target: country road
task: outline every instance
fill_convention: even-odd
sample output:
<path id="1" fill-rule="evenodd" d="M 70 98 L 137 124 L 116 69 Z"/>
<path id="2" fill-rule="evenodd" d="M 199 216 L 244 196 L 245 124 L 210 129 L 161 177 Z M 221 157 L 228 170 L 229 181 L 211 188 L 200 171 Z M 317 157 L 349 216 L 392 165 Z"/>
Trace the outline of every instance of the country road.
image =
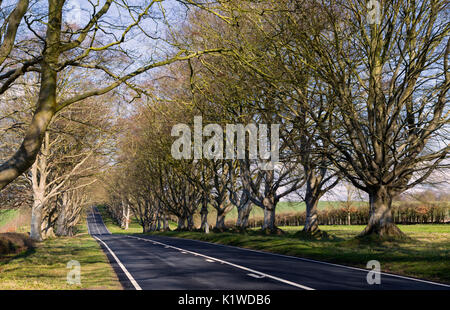
<path id="1" fill-rule="evenodd" d="M 450 286 L 422 280 L 382 273 L 381 284 L 368 285 L 366 278 L 369 270 L 367 270 L 305 259 L 261 252 L 191 240 L 158 236 L 136 235 L 113 235 L 107 229 L 97 209 L 93 207 L 93 211 L 88 214 L 88 231 L 100 244 L 105 252 L 125 289 L 164 290 L 309 290 L 450 290 Z"/>

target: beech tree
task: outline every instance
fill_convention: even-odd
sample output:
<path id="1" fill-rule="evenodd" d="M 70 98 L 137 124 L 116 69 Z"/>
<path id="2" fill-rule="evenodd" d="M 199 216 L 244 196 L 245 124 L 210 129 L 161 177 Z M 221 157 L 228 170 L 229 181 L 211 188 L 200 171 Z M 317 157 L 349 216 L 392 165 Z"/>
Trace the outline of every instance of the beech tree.
<path id="1" fill-rule="evenodd" d="M 321 198 L 344 178 L 360 191 L 368 193 L 370 204 L 370 220 L 362 235 L 393 236 L 402 234 L 394 224 L 391 212 L 392 200 L 406 190 L 426 181 L 434 171 L 448 167 L 448 134 L 449 117 L 448 100 L 449 78 L 448 62 L 449 50 L 449 25 L 446 21 L 448 4 L 441 0 L 411 1 L 383 1 L 378 22 L 363 0 L 317 2 L 312 0 L 287 1 L 232 1 L 206 2 L 188 14 L 188 18 L 170 33 L 170 44 L 182 51 L 221 51 L 220 55 L 206 52 L 160 70 L 157 79 L 148 82 L 147 90 L 139 93 L 148 96 L 139 103 L 129 127 L 137 137 L 127 136 L 124 140 L 133 147 L 122 147 L 123 174 L 130 174 L 131 193 L 124 194 L 144 200 L 146 205 L 135 212 L 150 212 L 148 223 L 155 223 L 162 211 L 178 217 L 178 229 L 194 229 L 193 217 L 201 206 L 202 229 L 207 230 L 208 205 L 218 210 L 217 226 L 223 228 L 226 211 L 238 207 L 238 227 L 245 228 L 252 205 L 264 209 L 263 230 L 273 233 L 280 232 L 275 225 L 276 207 L 279 201 L 295 192 L 301 193 L 306 205 L 305 233 L 318 234 L 317 206 Z M 225 128 L 227 124 L 279 124 L 280 134 L 270 146 L 279 146 L 280 157 L 270 170 L 263 170 L 258 159 L 174 159 L 170 154 L 172 142 L 171 129 L 177 123 L 192 125 L 193 117 L 201 115 L 205 124 L 218 124 Z M 242 136 L 246 142 L 252 138 L 245 132 Z M 210 11 L 209 3 L 214 3 L 214 12 Z"/>
<path id="2" fill-rule="evenodd" d="M 310 25 L 301 34 L 302 54 L 303 61 L 332 92 L 333 101 L 329 106 L 330 115 L 335 115 L 338 122 L 337 128 L 330 134 L 326 122 L 318 122 L 322 138 L 332 145 L 336 151 L 327 155 L 333 163 L 352 184 L 369 195 L 370 207 L 370 220 L 361 235 L 395 236 L 403 234 L 392 221 L 391 207 L 393 198 L 405 191 L 425 181 L 434 170 L 447 167 L 449 147 L 448 139 L 445 135 L 449 123 L 448 92 L 450 85 L 450 73 L 448 64 L 450 47 L 447 1 L 382 1 L 379 22 L 369 19 L 365 1 L 348 1 L 332 1 L 325 6 L 315 5 L 313 10 L 308 11 L 302 22 Z"/>
<path id="3" fill-rule="evenodd" d="M 249 217 L 253 207 L 253 205 L 250 199 L 250 194 L 248 190 L 248 185 L 244 185 L 245 181 L 240 178 L 239 160 L 234 164 L 233 164 L 229 172 L 229 198 L 231 203 L 236 206 L 238 213 L 236 224 L 237 229 L 242 230 L 246 230 L 248 226 Z M 259 185 L 257 183 L 257 188 Z"/>

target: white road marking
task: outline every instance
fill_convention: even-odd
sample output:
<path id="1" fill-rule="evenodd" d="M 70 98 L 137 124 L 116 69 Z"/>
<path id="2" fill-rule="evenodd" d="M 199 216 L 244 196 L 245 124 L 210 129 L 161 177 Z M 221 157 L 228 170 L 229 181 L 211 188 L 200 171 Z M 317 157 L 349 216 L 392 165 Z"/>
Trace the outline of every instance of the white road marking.
<path id="1" fill-rule="evenodd" d="M 262 251 L 244 248 L 233 246 L 214 243 L 203 241 L 192 239 L 179 238 L 175 237 L 171 237 L 171 238 L 188 240 L 206 244 L 232 248 L 244 251 L 248 251 L 262 254 L 266 254 L 274 256 L 282 257 L 299 260 L 322 264 L 327 265 L 349 269 L 367 272 L 369 272 L 372 270 L 355 267 L 348 266 L 332 263 L 310 259 L 280 254 Z M 380 272 L 381 275 L 399 278 L 430 284 L 446 287 L 450 287 L 450 285 L 445 284 L 436 282 L 429 281 L 421 279 L 414 278 L 393 274 L 382 272 Z"/>
<path id="2" fill-rule="evenodd" d="M 125 267 L 119 259 L 114 253 L 108 246 L 107 244 L 97 237 L 95 236 L 92 237 L 96 239 L 96 240 L 100 242 L 105 246 L 116 261 L 125 274 L 128 278 L 135 288 L 137 290 L 142 290 L 142 289 Z"/>
<path id="3" fill-rule="evenodd" d="M 264 276 L 254 274 L 250 273 L 247 274 L 247 275 L 252 277 L 258 279 L 264 278 Z"/>
<path id="4" fill-rule="evenodd" d="M 292 286 L 307 290 L 314 290 L 313 288 L 306 286 L 287 280 L 274 276 L 249 268 L 229 262 L 219 259 L 198 253 L 172 246 L 159 242 L 153 240 L 153 242 L 155 242 L 166 247 L 174 249 L 180 251 L 184 251 L 191 254 L 195 255 L 196 254 L 201 257 L 232 266 L 236 268 L 244 270 L 248 272 L 269 278 Z M 140 240 L 149 240 L 147 239 L 141 238 L 133 236 L 125 235 L 126 237 L 133 238 Z"/>
<path id="5" fill-rule="evenodd" d="M 106 243 L 99 238 L 93 235 L 91 235 L 92 237 L 103 244 L 110 253 L 114 259 L 115 259 L 119 266 L 123 271 L 132 284 L 136 290 L 142 290 L 142 289 L 126 268 L 115 254 L 109 247 Z M 92 221 L 88 223 L 88 230 L 89 234 L 91 234 L 90 230 L 89 225 L 93 223 L 95 228 L 97 229 L 97 233 L 100 234 L 100 231 L 97 222 L 95 218 L 95 213 L 93 212 L 91 213 Z M 105 228 L 106 227 L 104 223 L 102 220 L 102 222 Z M 108 229 L 109 234 L 111 234 Z"/>
<path id="6" fill-rule="evenodd" d="M 204 261 L 210 262 L 214 262 L 214 260 L 208 259 L 207 259 Z M 195 256 L 197 256 L 196 254 Z"/>

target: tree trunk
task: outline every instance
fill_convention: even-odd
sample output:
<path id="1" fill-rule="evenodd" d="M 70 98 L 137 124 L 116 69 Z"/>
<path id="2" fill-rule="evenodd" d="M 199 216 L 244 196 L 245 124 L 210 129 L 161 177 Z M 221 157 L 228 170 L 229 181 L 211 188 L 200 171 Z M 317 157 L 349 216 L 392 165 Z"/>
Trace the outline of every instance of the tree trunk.
<path id="1" fill-rule="evenodd" d="M 225 213 L 223 209 L 221 208 L 220 207 L 217 211 L 217 216 L 215 228 L 216 229 L 220 231 L 222 231 L 226 229 L 225 224 Z"/>
<path id="2" fill-rule="evenodd" d="M 278 233 L 279 230 L 277 228 L 275 224 L 275 215 L 276 205 L 275 201 L 273 197 L 265 197 L 263 201 L 264 209 L 264 219 L 262 227 L 262 230 L 269 233 Z"/>
<path id="3" fill-rule="evenodd" d="M 189 215 L 187 218 L 187 229 L 190 231 L 194 230 L 194 220 L 193 215 Z"/>
<path id="4" fill-rule="evenodd" d="M 185 229 L 185 223 L 186 219 L 183 217 L 178 217 L 178 221 L 177 230 L 179 230 L 180 231 Z"/>
<path id="5" fill-rule="evenodd" d="M 146 222 L 142 225 L 143 227 L 143 233 L 147 233 L 151 232 L 151 224 L 150 222 Z"/>
<path id="6" fill-rule="evenodd" d="M 168 220 L 167 214 L 164 214 L 163 217 L 163 230 L 166 231 L 170 230 Z"/>
<path id="7" fill-rule="evenodd" d="M 68 230 L 65 224 L 66 220 L 66 206 L 62 203 L 61 202 L 60 207 L 61 209 L 57 219 L 56 226 L 56 232 L 55 232 L 57 236 L 67 236 L 68 234 Z"/>
<path id="8" fill-rule="evenodd" d="M 32 208 L 31 220 L 30 237 L 31 239 L 35 241 L 39 242 L 43 241 L 41 233 L 42 219 L 42 212 L 43 208 L 42 204 L 38 201 L 35 201 Z"/>
<path id="9" fill-rule="evenodd" d="M 317 208 L 319 200 L 314 195 L 310 194 L 307 191 L 305 199 L 306 209 L 306 215 L 305 224 L 303 230 L 304 232 L 308 233 L 313 234 L 319 231 L 318 220 Z"/>
<path id="10" fill-rule="evenodd" d="M 207 213 L 201 213 L 201 225 L 200 229 L 203 231 L 205 231 L 205 233 L 209 233 L 209 230 L 208 215 Z"/>
<path id="11" fill-rule="evenodd" d="M 246 229 L 248 226 L 248 222 L 250 214 L 252 209 L 252 205 L 250 201 L 249 201 L 238 208 L 238 216 L 237 220 L 236 225 L 239 229 Z"/>
<path id="12" fill-rule="evenodd" d="M 207 199 L 205 198 L 203 198 L 202 208 L 200 212 L 201 216 L 201 225 L 200 229 L 204 231 L 206 232 L 204 233 L 209 233 L 209 229 L 208 216 Z"/>
<path id="13" fill-rule="evenodd" d="M 392 212 L 391 214 L 392 196 L 385 187 L 381 187 L 369 194 L 370 208 L 370 214 L 369 221 L 367 225 L 364 230 L 360 234 L 360 236 L 375 235 L 381 237 L 387 237 L 404 236 L 403 232 L 397 227 L 393 221 Z"/>
<path id="14" fill-rule="evenodd" d="M 127 230 L 128 230 L 129 226 L 130 218 L 130 208 L 128 204 L 127 205 L 125 208 L 123 204 L 122 206 L 123 210 L 122 219 L 122 229 Z"/>
<path id="15" fill-rule="evenodd" d="M 265 208 L 264 211 L 264 219 L 262 229 L 265 230 L 274 231 L 275 229 L 275 209 L 273 208 L 274 209 Z"/>
<path id="16" fill-rule="evenodd" d="M 159 231 L 161 230 L 161 217 L 159 213 L 158 212 L 157 219 L 157 225 L 156 230 Z"/>
<path id="17" fill-rule="evenodd" d="M 41 79 L 39 95 L 37 101 L 37 106 L 32 119 L 25 134 L 22 144 L 14 155 L 7 161 L 0 165 L 0 191 L 4 188 L 32 166 L 41 147 L 45 132 L 55 113 L 56 107 L 57 72 L 51 67 L 57 64 L 61 53 L 60 40 L 61 36 L 62 14 L 63 1 L 49 1 L 49 9 L 48 24 L 46 34 L 46 48 L 43 54 L 43 60 L 41 64 Z"/>

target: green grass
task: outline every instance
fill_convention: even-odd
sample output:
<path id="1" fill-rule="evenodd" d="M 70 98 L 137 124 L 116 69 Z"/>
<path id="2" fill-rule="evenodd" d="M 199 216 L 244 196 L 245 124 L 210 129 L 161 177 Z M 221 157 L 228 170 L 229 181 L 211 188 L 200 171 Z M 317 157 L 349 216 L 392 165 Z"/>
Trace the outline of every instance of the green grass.
<path id="1" fill-rule="evenodd" d="M 0 261 L 0 290 L 21 289 L 57 290 L 76 289 L 122 289 L 117 277 L 106 256 L 99 245 L 92 237 L 88 235 L 85 222 L 79 226 L 79 231 L 77 235 L 72 237 L 51 238 L 37 245 L 35 249 L 29 250 L 18 255 L 6 257 Z M 67 269 L 67 263 L 71 260 L 77 260 L 81 266 L 81 285 L 69 285 L 67 282 L 67 274 L 70 269 Z"/>
<path id="2" fill-rule="evenodd" d="M 131 222 L 129 225 L 129 229 L 127 230 L 122 229 L 109 215 L 107 211 L 105 206 L 97 206 L 98 209 L 101 215 L 105 225 L 112 234 L 126 234 L 141 233 L 143 232 L 142 227 L 134 217 L 132 217 Z"/>
<path id="3" fill-rule="evenodd" d="M 0 210 L 0 228 L 5 225 L 19 214 L 19 210 L 15 209 L 11 210 Z"/>
<path id="4" fill-rule="evenodd" d="M 262 235 L 257 231 L 251 231 L 247 234 L 229 233 L 212 233 L 208 234 L 193 232 L 174 232 L 154 233 L 152 234 L 201 240 L 288 255 L 315 259 L 352 266 L 365 268 L 368 260 L 379 260 L 383 271 L 441 282 L 450 283 L 450 225 L 398 225 L 412 239 L 404 241 L 386 241 L 378 243 L 366 243 L 354 238 L 363 228 L 363 226 L 321 226 L 322 230 L 326 231 L 332 238 L 321 240 L 307 240 L 295 237 L 294 233 L 302 228 L 296 227 L 280 227 L 287 232 L 282 236 L 270 236 Z"/>

